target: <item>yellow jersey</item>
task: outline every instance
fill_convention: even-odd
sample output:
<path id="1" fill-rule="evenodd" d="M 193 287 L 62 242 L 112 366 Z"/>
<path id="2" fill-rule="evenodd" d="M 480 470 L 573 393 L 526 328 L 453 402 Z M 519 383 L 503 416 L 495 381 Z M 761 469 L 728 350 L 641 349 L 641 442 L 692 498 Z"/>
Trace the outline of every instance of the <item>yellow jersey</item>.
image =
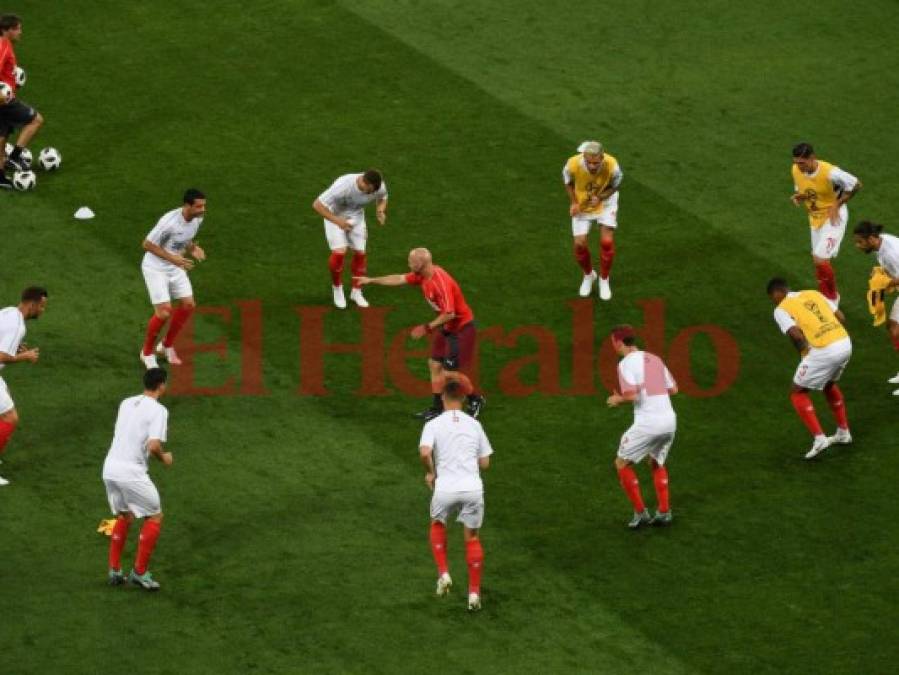
<path id="1" fill-rule="evenodd" d="M 601 167 L 597 173 L 589 173 L 583 161 L 583 154 L 579 153 L 567 160 L 564 172 L 566 184 L 574 184 L 575 196 L 581 212 L 587 214 L 600 212 L 604 206 L 602 201 L 595 201 L 595 196 L 600 194 L 612 185 L 613 181 L 620 172 L 617 159 L 605 152 Z"/>
<path id="2" fill-rule="evenodd" d="M 794 164 L 792 168 L 792 177 L 798 193 L 805 195 L 806 199 L 802 203 L 808 213 L 810 225 L 813 229 L 819 229 L 828 221 L 828 209 L 837 202 L 839 195 L 830 177 L 835 166 L 822 160 L 818 160 L 817 170 L 813 176 L 806 174 Z"/>
<path id="3" fill-rule="evenodd" d="M 849 337 L 847 331 L 837 318 L 826 298 L 819 291 L 809 290 L 803 290 L 787 296 L 776 308 L 786 311 L 802 332 L 810 347 L 819 348 L 825 347 L 839 340 Z"/>

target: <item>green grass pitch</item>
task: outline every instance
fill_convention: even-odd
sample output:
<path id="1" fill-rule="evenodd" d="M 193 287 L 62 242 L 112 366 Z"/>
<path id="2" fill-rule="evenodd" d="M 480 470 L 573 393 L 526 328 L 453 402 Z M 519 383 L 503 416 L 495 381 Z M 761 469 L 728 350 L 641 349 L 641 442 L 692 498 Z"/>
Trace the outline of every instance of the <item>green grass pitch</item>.
<path id="1" fill-rule="evenodd" d="M 856 443 L 809 464 L 801 459 L 809 441 L 786 398 L 796 356 L 773 322 L 763 285 L 775 273 L 804 288 L 814 285 L 804 216 L 790 204 L 789 148 L 800 139 L 863 180 L 865 189 L 850 205 L 852 223 L 865 216 L 898 231 L 895 116 L 899 101 L 898 6 L 887 0 L 856 5 L 706 2 L 463 2 L 446 0 L 62 2 L 12 1 L 3 6 L 26 20 L 17 54 L 30 79 L 21 95 L 48 119 L 33 148 L 56 145 L 65 157 L 61 172 L 41 176 L 35 193 L 0 195 L 0 305 L 12 304 L 23 285 L 44 282 L 51 294 L 48 312 L 28 329 L 42 361 L 3 370 L 23 419 L 0 468 L 14 483 L 0 492 L 0 667 L 3 673 L 398 673 L 888 673 L 896 669 L 897 402 L 884 380 L 898 367 L 883 330 L 871 328 L 863 296 L 870 262 L 846 241 L 836 267 L 856 350 L 843 384 Z M 740 345 L 737 380 L 718 397 L 676 397 L 680 425 L 670 464 L 675 524 L 670 530 L 632 533 L 622 527 L 630 511 L 611 466 L 618 437 L 630 422 L 630 410 L 606 410 L 598 383 L 594 395 L 503 395 L 499 384 L 508 363 L 537 351 L 533 339 L 483 346 L 483 377 L 489 400 L 483 421 L 497 452 L 486 480 L 484 611 L 472 617 L 464 610 L 461 531 L 451 529 L 450 557 L 458 591 L 442 602 L 431 596 L 435 576 L 427 543 L 427 499 L 417 456 L 418 424 L 408 417 L 425 399 L 400 393 L 360 398 L 360 357 L 329 355 L 324 368 L 329 396 L 301 396 L 300 307 L 329 306 L 326 244 L 310 202 L 338 174 L 372 165 L 384 169 L 392 195 L 388 226 L 370 225 L 370 272 L 402 272 L 409 247 L 425 244 L 460 281 L 482 327 L 542 326 L 557 339 L 560 388 L 572 387 L 572 301 L 580 279 L 572 254 L 561 168 L 580 140 L 600 138 L 624 169 L 612 302 L 596 306 L 592 322 L 598 340 L 617 322 L 645 323 L 640 301 L 662 300 L 666 349 L 690 325 L 719 325 Z M 199 302 L 232 310 L 230 324 L 211 314 L 197 319 L 197 340 L 226 340 L 229 356 L 198 355 L 196 382 L 211 387 L 241 376 L 239 301 L 261 302 L 263 395 L 169 397 L 172 470 L 152 467 L 167 515 L 152 567 L 164 590 L 154 595 L 104 586 L 107 539 L 93 531 L 107 510 L 99 474 L 119 399 L 136 392 L 140 371 L 136 355 L 150 310 L 139 268 L 141 238 L 190 184 L 208 191 L 210 211 L 200 239 L 210 258 L 192 274 Z M 387 338 L 430 315 L 416 289 L 370 289 L 366 297 L 386 314 Z M 700 335 L 690 355 L 697 386 L 709 388 L 716 378 L 712 344 Z M 326 315 L 328 340 L 359 340 L 359 312 Z M 94 221 L 76 222 L 70 215 L 85 203 L 98 213 Z M 815 397 L 821 419 L 831 429 L 829 410 Z M 537 382 L 534 366 L 523 368 L 522 381 Z M 640 469 L 644 493 L 653 504 L 651 483 Z M 410 371 L 424 378 L 424 363 L 410 360 Z M 130 566 L 136 534 L 133 529 L 124 563 Z"/>

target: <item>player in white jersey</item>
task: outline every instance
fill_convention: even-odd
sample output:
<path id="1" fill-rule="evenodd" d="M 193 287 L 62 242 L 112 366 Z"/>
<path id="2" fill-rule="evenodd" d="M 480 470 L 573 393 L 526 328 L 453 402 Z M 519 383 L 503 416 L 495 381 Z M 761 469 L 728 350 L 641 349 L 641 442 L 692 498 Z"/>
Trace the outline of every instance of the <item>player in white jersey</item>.
<path id="1" fill-rule="evenodd" d="M 143 248 L 146 252 L 142 262 L 142 271 L 155 312 L 148 323 L 144 346 L 139 357 L 147 369 L 157 367 L 156 354 L 164 355 L 171 365 L 182 364 L 174 348 L 175 339 L 193 312 L 196 305 L 191 284 L 187 273 L 195 264 L 188 256 L 199 262 L 206 260 L 205 251 L 196 243 L 195 238 L 206 214 L 206 196 L 198 189 L 188 189 L 184 194 L 182 206 L 164 214 L 143 242 Z M 170 317 L 171 321 L 165 338 L 157 345 L 155 340 Z M 173 311 L 172 299 L 178 303 Z"/>
<path id="2" fill-rule="evenodd" d="M 166 391 L 166 372 L 158 367 L 146 370 L 143 378 L 144 390 L 143 394 L 127 398 L 121 402 L 116 420 L 114 437 L 103 466 L 102 475 L 111 511 L 116 517 L 108 555 L 110 585 L 121 585 L 125 580 L 121 567 L 121 557 L 129 529 L 135 518 L 146 518 L 141 529 L 135 562 L 129 578 L 132 583 L 150 591 L 158 590 L 159 586 L 148 570 L 149 561 L 159 536 L 163 516 L 158 492 L 148 474 L 148 462 L 152 454 L 166 466 L 171 466 L 173 462 L 172 454 L 162 448 L 167 436 L 168 411 L 159 401 Z"/>
<path id="3" fill-rule="evenodd" d="M 38 318 L 45 311 L 48 294 L 46 289 L 37 286 L 27 288 L 22 292 L 19 304 L 0 310 L 0 372 L 7 364 L 23 362 L 37 363 L 40 349 L 27 347 L 23 342 L 26 332 L 25 321 Z M 18 414 L 4 379 L 0 376 L 0 455 L 4 452 L 7 444 L 15 430 L 19 420 Z M 0 486 L 8 485 L 9 481 L 0 476 Z"/>
<path id="4" fill-rule="evenodd" d="M 367 271 L 367 256 L 366 252 L 367 232 L 364 207 L 372 202 L 376 202 L 376 217 L 379 224 L 385 225 L 388 196 L 386 183 L 378 170 L 370 169 L 362 173 L 346 174 L 336 179 L 331 186 L 317 197 L 313 204 L 313 209 L 324 218 L 325 235 L 330 249 L 329 266 L 332 282 L 333 301 L 336 307 L 343 309 L 347 306 L 343 288 L 342 276 L 347 249 L 353 249 L 351 268 L 352 277 L 364 277 Z M 360 309 L 370 306 L 362 294 L 361 286 L 354 278 L 350 298 Z"/>
<path id="5" fill-rule="evenodd" d="M 891 283 L 883 290 L 890 291 L 899 288 L 899 237 L 883 233 L 884 226 L 868 221 L 863 221 L 854 228 L 855 246 L 865 253 L 876 252 L 879 265 L 883 268 L 884 272 L 892 278 Z M 895 350 L 899 353 L 899 300 L 895 300 L 888 316 L 887 328 Z M 899 384 L 899 373 L 887 380 L 891 384 Z M 892 394 L 899 397 L 899 389 L 895 389 Z"/>
<path id="6" fill-rule="evenodd" d="M 637 348 L 635 331 L 630 325 L 622 325 L 613 329 L 611 337 L 614 349 L 622 358 L 618 366 L 620 392 L 616 391 L 607 399 L 608 406 L 615 407 L 623 403 L 634 403 L 634 422 L 621 438 L 615 464 L 621 486 L 634 507 L 634 516 L 627 526 L 635 530 L 644 524 L 667 525 L 673 520 L 669 504 L 668 473 L 665 463 L 676 432 L 676 416 L 669 397 L 677 392 L 677 386 L 670 372 L 658 356 Z M 640 491 L 639 482 L 633 467 L 648 456 L 658 501 L 658 510 L 653 518 L 647 511 Z"/>
<path id="7" fill-rule="evenodd" d="M 459 381 L 450 381 L 445 385 L 442 397 L 445 412 L 425 423 L 419 444 L 421 460 L 426 470 L 425 482 L 433 492 L 430 507 L 430 543 L 438 571 L 437 596 L 447 595 L 452 585 L 446 555 L 446 522 L 454 515 L 462 523 L 469 577 L 468 609 L 474 611 L 481 609 L 480 579 L 484 555 L 479 536 L 485 510 L 483 485 L 479 472 L 488 468 L 493 450 L 479 421 L 461 410 L 466 399 L 464 386 Z"/>

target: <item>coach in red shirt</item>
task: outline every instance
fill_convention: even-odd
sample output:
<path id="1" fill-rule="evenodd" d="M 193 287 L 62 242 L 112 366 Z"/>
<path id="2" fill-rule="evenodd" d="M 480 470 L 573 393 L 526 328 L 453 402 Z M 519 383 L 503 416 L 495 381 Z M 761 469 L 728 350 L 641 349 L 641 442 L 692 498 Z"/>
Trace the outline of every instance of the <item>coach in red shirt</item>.
<path id="1" fill-rule="evenodd" d="M 43 123 L 43 118 L 36 110 L 16 97 L 4 104 L 0 99 L 0 188 L 9 189 L 13 186 L 11 182 L 4 174 L 5 170 L 25 170 L 29 168 L 21 158 L 21 154 Z M 17 89 L 15 74 L 17 64 L 13 43 L 20 39 L 22 32 L 22 21 L 17 15 L 0 15 L 0 80 L 9 86 L 14 93 Z M 16 129 L 21 127 L 12 153 L 6 158 L 5 146 L 7 139 Z"/>
<path id="2" fill-rule="evenodd" d="M 475 354 L 477 343 L 476 328 L 472 311 L 466 302 L 460 287 L 450 274 L 434 263 L 430 252 L 424 248 L 415 248 L 409 254 L 410 273 L 391 275 L 373 278 L 363 277 L 355 278 L 362 285 L 372 284 L 387 286 L 416 285 L 421 287 L 424 297 L 438 315 L 432 321 L 414 327 L 411 332 L 413 338 L 418 339 L 428 334 L 432 335 L 432 345 L 429 363 L 433 400 L 431 407 L 415 416 L 428 420 L 440 414 L 443 410 L 441 394 L 446 379 L 459 379 L 467 386 L 469 413 L 477 418 L 485 405 L 485 398 L 477 392 L 476 387 L 468 378 Z"/>

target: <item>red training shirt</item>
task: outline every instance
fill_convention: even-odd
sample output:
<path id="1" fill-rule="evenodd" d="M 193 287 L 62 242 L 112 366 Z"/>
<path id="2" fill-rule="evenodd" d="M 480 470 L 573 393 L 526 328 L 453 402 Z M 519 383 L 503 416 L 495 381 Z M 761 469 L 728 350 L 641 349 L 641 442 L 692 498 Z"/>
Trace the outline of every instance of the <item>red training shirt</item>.
<path id="1" fill-rule="evenodd" d="M 15 70 L 17 63 L 12 43 L 8 38 L 0 38 L 0 80 L 9 85 L 15 93 L 17 89 L 15 78 Z"/>
<path id="2" fill-rule="evenodd" d="M 411 272 L 405 275 L 405 280 L 408 284 L 421 286 L 424 297 L 434 310 L 440 313 L 455 313 L 455 318 L 442 326 L 445 330 L 452 333 L 457 331 L 473 320 L 473 313 L 467 304 L 458 283 L 442 268 L 434 265 L 432 277 L 427 278 Z"/>

